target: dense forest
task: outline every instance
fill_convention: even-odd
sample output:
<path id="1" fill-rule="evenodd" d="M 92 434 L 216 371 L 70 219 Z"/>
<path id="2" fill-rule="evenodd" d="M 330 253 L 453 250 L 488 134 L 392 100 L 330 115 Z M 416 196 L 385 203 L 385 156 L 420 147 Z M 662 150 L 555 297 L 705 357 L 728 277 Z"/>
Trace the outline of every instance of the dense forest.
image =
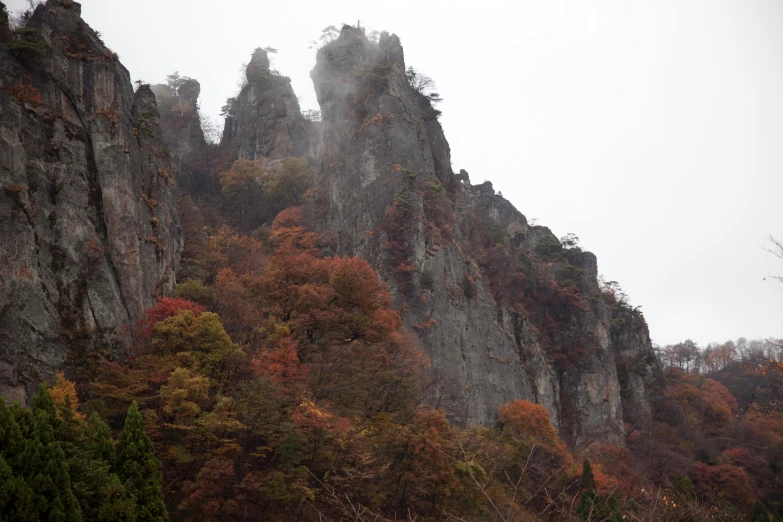
<path id="1" fill-rule="evenodd" d="M 400 163 L 390 167 L 406 184 L 369 236 L 383 237 L 378 256 L 394 270 L 385 278 L 376 264 L 335 247 L 334 231 L 318 225 L 327 215 L 322 187 L 330 145 L 305 141 L 322 127 L 321 114 L 295 115 L 263 142 L 266 156 L 246 151 L 243 107 L 254 99 L 256 85 L 271 86 L 287 101 L 286 78 L 269 69 L 268 48 L 255 50 L 239 93 L 225 103 L 226 129 L 221 140 L 198 113 L 198 81 L 173 73 L 160 85 L 137 84 L 129 128 L 141 156 L 155 162 L 154 179 L 137 198 L 146 214 L 144 246 L 162 260 L 175 243 L 160 231 L 178 226 L 158 217 L 167 190 L 174 191 L 182 246 L 172 289 L 159 284 L 153 301 L 135 320 L 124 322 L 116 336 L 88 337 L 83 317 L 68 309 L 74 318 L 62 338 L 68 353 L 63 372 L 41 376 L 42 385 L 26 404 L 0 399 L 0 520 L 117 521 L 205 520 L 420 521 L 783 521 L 783 341 L 739 339 L 700 348 L 693 340 L 655 349 L 656 358 L 625 359 L 615 351 L 620 385 L 660 369 L 663 383 L 648 402 L 623 398 L 622 436 L 609 440 L 575 438 L 578 415 L 564 398 L 558 413 L 539 402 L 517 398 L 500 404 L 491 422 L 469 422 L 446 397 L 443 373 L 424 349 L 422 338 L 438 319 L 412 323 L 405 318 L 439 288 L 433 273 L 416 268 L 408 218 L 420 196 L 428 251 L 454 247 L 470 257 L 469 272 L 446 283 L 450 301 L 469 302 L 483 296 L 531 322 L 530 330 L 563 383 L 587 357 L 602 350 L 599 329 L 579 330 L 594 314 L 616 344 L 628 332 L 646 332 L 645 319 L 615 282 L 602 282 L 592 297 L 587 258 L 574 235 L 539 239 L 527 251 L 501 226 L 490 226 L 474 213 L 458 214 L 468 199 L 459 183 L 423 181 Z M 39 112 L 47 97 L 41 56 L 49 52 L 34 21 L 74 7 L 70 0 L 50 0 L 12 27 L 0 2 L 0 50 L 40 75 L 3 85 L 3 100 L 29 118 L 46 118 L 67 129 L 67 116 Z M 411 68 L 402 68 L 432 134 L 438 115 L 432 81 Z M 373 100 L 395 80 L 377 66 L 361 72 L 369 90 L 355 93 L 355 99 Z M 31 222 L 32 187 L 4 184 L 4 195 Z M 353 144 L 365 130 L 387 126 L 380 112 L 362 114 L 357 130 L 342 137 Z M 71 49 L 68 60 L 114 64 L 111 58 L 96 58 L 92 41 Z M 387 37 L 348 27 L 342 31 L 368 47 Z M 106 252 L 99 240 L 79 254 L 98 268 Z M 105 111 L 96 125 L 122 125 L 127 115 Z M 319 56 L 327 55 L 339 31 L 326 28 Z M 141 105 L 148 94 L 156 105 Z"/>

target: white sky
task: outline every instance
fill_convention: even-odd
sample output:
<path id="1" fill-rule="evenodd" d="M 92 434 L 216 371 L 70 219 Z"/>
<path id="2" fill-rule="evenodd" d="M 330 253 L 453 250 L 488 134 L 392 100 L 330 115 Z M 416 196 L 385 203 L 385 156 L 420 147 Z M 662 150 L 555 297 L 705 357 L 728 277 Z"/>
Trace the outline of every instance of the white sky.
<path id="1" fill-rule="evenodd" d="M 330 1 L 82 0 L 83 15 L 136 78 L 155 84 L 173 71 L 198 79 L 202 86 L 201 111 L 216 118 L 225 99 L 235 93 L 239 67 L 257 46 L 279 48 L 272 65 L 290 78 L 303 108 L 318 108 L 309 74 L 315 59 L 307 44 L 326 26 L 361 21 L 363 26 L 395 33 L 402 39 L 407 62 L 434 78 L 443 99 L 441 120 L 452 149 L 455 170 L 466 168 L 475 184 L 487 179 L 527 217 L 551 228 L 557 236 L 576 232 L 583 246 L 596 254 L 605 279 L 619 281 L 634 303 L 643 307 L 654 341 L 664 344 L 691 338 L 702 344 L 739 337 L 783 337 L 783 286 L 762 278 L 783 271 L 783 262 L 761 249 L 768 234 L 783 239 L 783 2 L 776 0 L 604 0 L 591 2 L 521 1 Z M 9 10 L 20 9 L 24 1 L 9 0 Z"/>

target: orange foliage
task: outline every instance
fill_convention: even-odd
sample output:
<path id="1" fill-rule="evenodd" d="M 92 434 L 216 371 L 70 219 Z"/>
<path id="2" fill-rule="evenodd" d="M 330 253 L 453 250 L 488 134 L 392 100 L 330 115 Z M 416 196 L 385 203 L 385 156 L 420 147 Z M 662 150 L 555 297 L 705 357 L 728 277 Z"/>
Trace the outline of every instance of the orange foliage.
<path id="1" fill-rule="evenodd" d="M 284 393 L 293 393 L 299 395 L 303 393 L 307 383 L 309 369 L 307 365 L 303 364 L 299 359 L 297 351 L 299 342 L 289 336 L 281 340 L 270 350 L 257 354 L 253 359 L 251 364 L 256 374 L 267 376 L 277 384 Z"/>
<path id="2" fill-rule="evenodd" d="M 644 478 L 636 468 L 636 462 L 634 457 L 628 449 L 610 445 L 600 445 L 594 449 L 592 461 L 594 462 L 593 471 L 599 494 L 607 495 L 613 492 L 622 496 L 631 496 L 638 493 L 644 482 Z"/>
<path id="3" fill-rule="evenodd" d="M 56 376 L 56 380 L 55 385 L 49 388 L 49 392 L 56 406 L 58 418 L 63 419 L 69 417 L 81 420 L 85 420 L 86 416 L 78 411 L 79 403 L 74 383 L 64 378 L 63 372 L 59 372 Z"/>
<path id="4" fill-rule="evenodd" d="M 398 314 L 391 309 L 391 299 L 385 285 L 379 282 L 374 272 L 367 262 L 358 258 L 318 258 L 309 253 L 300 253 L 282 248 L 272 259 L 261 284 L 268 311 L 284 321 L 289 322 L 302 340 L 306 339 L 310 341 L 325 340 L 342 343 L 358 339 L 374 342 L 381 341 L 402 325 Z"/>
<path id="5" fill-rule="evenodd" d="M 693 427 L 699 427 L 712 436 L 725 432 L 733 422 L 734 414 L 738 408 L 738 403 L 725 386 L 714 380 L 705 378 L 701 375 L 683 374 L 679 378 L 680 382 L 668 387 L 665 393 L 666 398 L 672 401 L 681 408 L 684 423 Z"/>
<path id="6" fill-rule="evenodd" d="M 517 400 L 505 404 L 499 407 L 499 421 L 503 426 L 513 430 L 516 436 L 523 438 L 529 438 L 533 440 L 551 440 L 558 439 L 557 433 L 550 421 L 550 416 L 548 411 L 543 405 L 537 404 L 524 400 Z"/>
<path id="7" fill-rule="evenodd" d="M 5 89 L 9 94 L 15 98 L 21 103 L 36 106 L 42 104 L 42 98 L 37 88 L 32 85 L 32 79 L 30 75 L 26 75 L 23 83 L 16 83 L 8 85 Z"/>
<path id="8" fill-rule="evenodd" d="M 293 250 L 315 253 L 315 246 L 318 239 L 317 235 L 307 230 L 305 223 L 304 207 L 291 207 L 280 212 L 274 220 L 271 227 L 273 241 L 280 246 L 278 254 L 289 252 Z"/>

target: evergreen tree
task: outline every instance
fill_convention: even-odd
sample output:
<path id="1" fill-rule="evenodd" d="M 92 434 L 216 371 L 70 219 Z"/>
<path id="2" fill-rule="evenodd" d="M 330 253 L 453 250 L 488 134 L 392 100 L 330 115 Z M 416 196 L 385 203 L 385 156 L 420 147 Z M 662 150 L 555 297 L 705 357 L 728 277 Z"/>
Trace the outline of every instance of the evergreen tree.
<path id="1" fill-rule="evenodd" d="M 681 472 L 678 471 L 674 476 L 671 483 L 672 485 L 672 490 L 675 497 L 681 500 L 696 500 L 696 494 L 691 481 L 689 477 Z"/>
<path id="2" fill-rule="evenodd" d="M 109 427 L 97 413 L 93 412 L 87 417 L 85 428 L 85 433 L 86 439 L 84 445 L 87 450 L 93 458 L 105 461 L 111 468 L 115 465 L 116 457 L 115 448 L 111 436 L 111 430 Z"/>
<path id="3" fill-rule="evenodd" d="M 585 490 L 591 491 L 595 491 L 596 487 L 596 483 L 594 477 L 589 459 L 585 459 L 583 462 L 583 469 L 580 481 L 580 489 Z"/>
<path id="4" fill-rule="evenodd" d="M 1 454 L 0 456 L 0 519 L 4 519 L 8 517 L 8 509 L 13 499 L 15 486 L 15 481 L 12 470 Z"/>
<path id="5" fill-rule="evenodd" d="M 31 409 L 21 406 L 17 403 L 12 403 L 9 408 L 10 412 L 18 426 L 22 439 L 25 440 L 29 439 L 32 435 L 34 422 L 33 415 Z"/>
<path id="6" fill-rule="evenodd" d="M 27 440 L 20 458 L 20 474 L 34 494 L 35 506 L 43 519 L 72 522 L 82 521 L 82 512 L 72 489 L 65 453 L 55 437 L 55 420 L 49 413 L 49 402 L 53 411 L 53 403 L 46 389 L 42 387 L 33 399 L 34 412 L 32 436 Z"/>
<path id="7" fill-rule="evenodd" d="M 31 407 L 34 412 L 41 411 L 46 413 L 50 419 L 49 422 L 53 428 L 58 428 L 60 423 L 57 417 L 57 410 L 53 398 L 44 384 L 40 384 L 38 392 L 33 395 L 31 402 Z"/>
<path id="8" fill-rule="evenodd" d="M 15 480 L 13 494 L 13 503 L 8 505 L 8 520 L 17 520 L 24 521 L 40 519 L 40 514 L 35 493 L 23 479 L 17 477 Z"/>
<path id="9" fill-rule="evenodd" d="M 583 468 L 580 483 L 581 490 L 577 512 L 582 519 L 593 519 L 597 512 L 596 503 L 597 497 L 595 480 L 589 460 L 585 459 L 583 462 Z"/>
<path id="10" fill-rule="evenodd" d="M 75 491 L 87 519 L 92 520 L 119 521 L 136 521 L 136 499 L 128 493 L 117 474 L 110 472 L 117 462 L 110 429 L 97 413 L 93 412 L 81 425 L 81 438 L 74 454 L 69 461 Z"/>
<path id="11" fill-rule="evenodd" d="M 98 510 L 98 520 L 117 522 L 134 522 L 139 519 L 137 515 L 138 509 L 135 498 L 127 493 L 127 490 L 117 475 L 112 473 L 109 476 L 107 484 L 103 491 L 103 501 Z"/>
<path id="12" fill-rule="evenodd" d="M 21 430 L 11 409 L 5 405 L 4 399 L 0 396 L 0 456 L 5 457 L 6 466 L 13 467 L 23 448 L 23 439 Z"/>
<path id="13" fill-rule="evenodd" d="M 622 517 L 616 497 L 612 494 L 605 501 L 597 492 L 597 486 L 589 460 L 585 459 L 583 463 L 583 469 L 580 481 L 580 487 L 582 490 L 577 508 L 577 514 L 584 520 L 590 520 L 614 522 L 622 522 Z"/>
<path id="14" fill-rule="evenodd" d="M 138 509 L 137 518 L 140 522 L 155 521 L 168 521 L 168 516 L 162 495 L 162 475 L 159 461 L 156 457 L 153 444 L 147 435 L 144 426 L 144 422 L 135 400 L 128 411 L 123 430 L 119 437 L 116 450 L 117 454 L 117 467 L 119 478 L 123 481 L 128 493 L 136 498 Z"/>
<path id="15" fill-rule="evenodd" d="M 769 522 L 769 516 L 764 506 L 760 500 L 756 500 L 750 518 L 750 522 Z"/>
<path id="16" fill-rule="evenodd" d="M 783 501 L 782 501 L 777 504 L 777 505 L 774 512 L 775 518 L 775 520 L 778 520 L 783 521 Z"/>

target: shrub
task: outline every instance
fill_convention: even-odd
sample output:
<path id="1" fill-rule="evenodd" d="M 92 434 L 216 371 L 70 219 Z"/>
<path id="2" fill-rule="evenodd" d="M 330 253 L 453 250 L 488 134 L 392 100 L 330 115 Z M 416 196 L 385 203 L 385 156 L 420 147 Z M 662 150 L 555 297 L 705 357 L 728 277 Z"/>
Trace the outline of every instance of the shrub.
<path id="1" fill-rule="evenodd" d="M 548 257 L 558 253 L 562 252 L 562 246 L 559 241 L 555 238 L 551 236 L 546 236 L 537 242 L 534 250 L 536 254 L 542 257 Z"/>
<path id="2" fill-rule="evenodd" d="M 204 285 L 200 280 L 188 279 L 188 280 L 177 285 L 173 293 L 173 297 L 184 299 L 198 303 L 210 303 L 214 297 L 212 290 Z"/>
<path id="3" fill-rule="evenodd" d="M 96 116 L 103 116 L 112 123 L 116 125 L 119 121 L 119 115 L 114 111 L 108 108 L 103 108 L 96 112 Z"/>
<path id="4" fill-rule="evenodd" d="M 40 33 L 39 29 L 29 28 L 20 28 L 14 31 L 14 40 L 8 43 L 8 50 L 18 56 L 24 58 L 36 58 L 43 55 L 48 46 L 47 44 L 39 39 Z"/>
<path id="5" fill-rule="evenodd" d="M 460 285 L 464 295 L 468 299 L 472 299 L 476 296 L 475 282 L 474 278 L 469 276 L 466 274 L 463 278 Z"/>
<path id="6" fill-rule="evenodd" d="M 27 75 L 25 83 L 14 83 L 5 88 L 6 92 L 18 100 L 19 103 L 35 106 L 42 104 L 42 98 L 37 88 L 30 83 L 30 77 Z"/>

